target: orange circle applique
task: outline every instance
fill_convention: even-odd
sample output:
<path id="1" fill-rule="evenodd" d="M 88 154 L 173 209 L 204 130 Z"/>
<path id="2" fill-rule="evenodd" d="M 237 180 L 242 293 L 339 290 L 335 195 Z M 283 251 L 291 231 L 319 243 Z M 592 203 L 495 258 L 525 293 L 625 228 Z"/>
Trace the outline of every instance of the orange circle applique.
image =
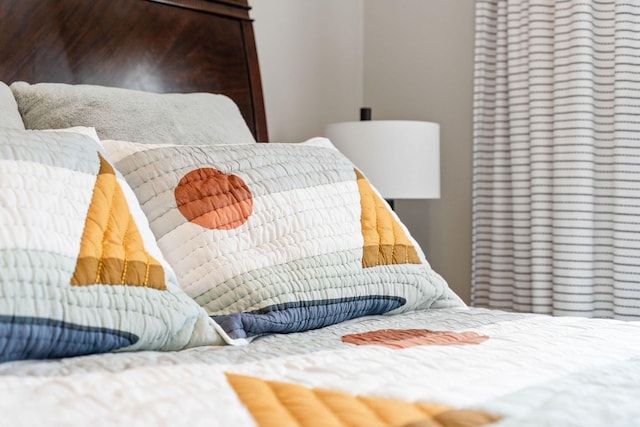
<path id="1" fill-rule="evenodd" d="M 252 212 L 253 198 L 249 189 L 242 179 L 235 175 L 226 174 L 213 168 L 201 168 L 189 172 L 183 176 L 175 189 L 174 194 L 178 209 L 188 221 L 209 229 L 228 230 L 238 227 L 246 222 Z"/>

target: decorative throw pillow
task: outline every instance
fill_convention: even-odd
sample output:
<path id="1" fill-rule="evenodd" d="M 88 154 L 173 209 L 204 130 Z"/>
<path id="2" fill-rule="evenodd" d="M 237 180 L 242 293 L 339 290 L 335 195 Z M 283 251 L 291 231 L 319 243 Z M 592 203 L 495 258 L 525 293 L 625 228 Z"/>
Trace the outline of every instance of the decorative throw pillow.
<path id="1" fill-rule="evenodd" d="M 267 144 L 204 146 L 148 145 L 117 141 L 103 141 L 104 146 L 138 198 L 162 251 L 176 272 L 182 288 L 202 306 L 221 328 L 228 343 L 240 343 L 262 334 L 300 331 L 316 328 L 361 316 L 428 308 L 438 299 L 447 297 L 448 285 L 431 269 L 419 247 L 396 216 L 354 166 L 324 138 L 301 144 Z"/>
<path id="2" fill-rule="evenodd" d="M 95 127 L 100 139 L 123 139 L 145 143 L 218 144 L 251 143 L 255 141 L 236 104 L 228 97 L 220 94 L 202 93 L 178 94 L 163 94 L 94 85 L 73 85 L 57 83 L 40 83 L 31 85 L 25 82 L 14 82 L 11 87 L 26 129 L 53 129 L 80 126 Z"/>
<path id="3" fill-rule="evenodd" d="M 174 273 L 162 256 L 134 195 L 122 177 L 107 159 L 101 147 L 89 137 L 74 133 L 36 131 L 2 130 L 0 134 L 0 335 L 0 361 L 62 357 L 118 350 L 176 350 L 195 345 L 222 343 L 206 313 L 178 287 Z"/>

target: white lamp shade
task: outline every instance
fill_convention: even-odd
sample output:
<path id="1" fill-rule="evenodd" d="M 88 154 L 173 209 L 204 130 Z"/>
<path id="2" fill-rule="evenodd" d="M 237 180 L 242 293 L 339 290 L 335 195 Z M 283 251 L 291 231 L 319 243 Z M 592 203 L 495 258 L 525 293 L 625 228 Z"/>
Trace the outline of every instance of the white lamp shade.
<path id="1" fill-rule="evenodd" d="M 439 124 L 430 122 L 390 120 L 366 121 L 332 123 L 325 127 L 325 135 L 369 180 L 385 199 L 427 199 L 440 197 L 440 161 Z"/>

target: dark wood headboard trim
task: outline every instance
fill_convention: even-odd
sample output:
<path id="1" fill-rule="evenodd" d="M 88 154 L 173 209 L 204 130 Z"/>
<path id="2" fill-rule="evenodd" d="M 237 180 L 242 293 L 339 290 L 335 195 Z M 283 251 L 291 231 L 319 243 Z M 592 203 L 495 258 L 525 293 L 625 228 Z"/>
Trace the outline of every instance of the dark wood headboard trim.
<path id="1" fill-rule="evenodd" d="M 244 45 L 249 75 L 249 83 L 251 87 L 253 109 L 254 135 L 259 142 L 268 142 L 268 135 L 262 86 L 254 30 L 253 32 L 252 20 L 249 15 L 250 7 L 245 0 L 147 0 L 153 2 L 166 4 L 193 10 L 205 12 L 237 19 L 241 21 Z"/>
<path id="2" fill-rule="evenodd" d="M 252 97 L 253 97 L 253 119 L 255 126 L 255 131 L 256 139 L 260 142 L 268 142 L 268 136 L 265 109 L 257 51 L 254 34 L 253 27 L 250 21 L 244 21 L 242 24 L 243 40 L 244 38 L 246 56 L 254 59 L 247 62 L 248 67 Z"/>
<path id="3" fill-rule="evenodd" d="M 188 9 L 201 11 L 211 13 L 222 16 L 232 17 L 237 19 L 251 21 L 249 14 L 251 7 L 246 4 L 229 0 L 147 0 L 149 1 L 182 7 Z"/>
<path id="4" fill-rule="evenodd" d="M 225 94 L 235 101 L 257 141 L 268 141 L 266 118 L 258 58 L 248 0 L 0 0 L 0 25 L 2 29 L 0 40 L 0 81 L 7 83 L 20 80 L 32 83 L 45 82 L 76 84 L 92 84 L 158 92 L 208 92 Z"/>

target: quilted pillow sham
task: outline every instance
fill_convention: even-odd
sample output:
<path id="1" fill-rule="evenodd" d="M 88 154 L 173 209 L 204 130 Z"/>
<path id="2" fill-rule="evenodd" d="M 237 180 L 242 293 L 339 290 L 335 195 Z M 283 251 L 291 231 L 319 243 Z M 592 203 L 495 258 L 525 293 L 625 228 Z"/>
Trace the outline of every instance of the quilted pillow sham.
<path id="1" fill-rule="evenodd" d="M 101 147 L 89 137 L 75 133 L 35 131 L 1 130 L 0 135 L 0 294 L 0 361 L 65 357 L 119 350 L 177 350 L 194 345 L 223 343 L 205 312 L 178 287 L 175 274 L 163 258 L 134 195 L 122 177 L 107 159 Z"/>
<path id="2" fill-rule="evenodd" d="M 137 196 L 163 253 L 176 272 L 181 287 L 203 307 L 219 326 L 228 343 L 239 344 L 263 334 L 301 331 L 324 326 L 361 316 L 427 308 L 447 294 L 448 287 L 445 281 L 431 269 L 422 252 L 407 230 L 353 165 L 323 137 L 306 143 L 203 146 L 146 145 L 119 141 L 103 141 L 105 148 Z"/>

